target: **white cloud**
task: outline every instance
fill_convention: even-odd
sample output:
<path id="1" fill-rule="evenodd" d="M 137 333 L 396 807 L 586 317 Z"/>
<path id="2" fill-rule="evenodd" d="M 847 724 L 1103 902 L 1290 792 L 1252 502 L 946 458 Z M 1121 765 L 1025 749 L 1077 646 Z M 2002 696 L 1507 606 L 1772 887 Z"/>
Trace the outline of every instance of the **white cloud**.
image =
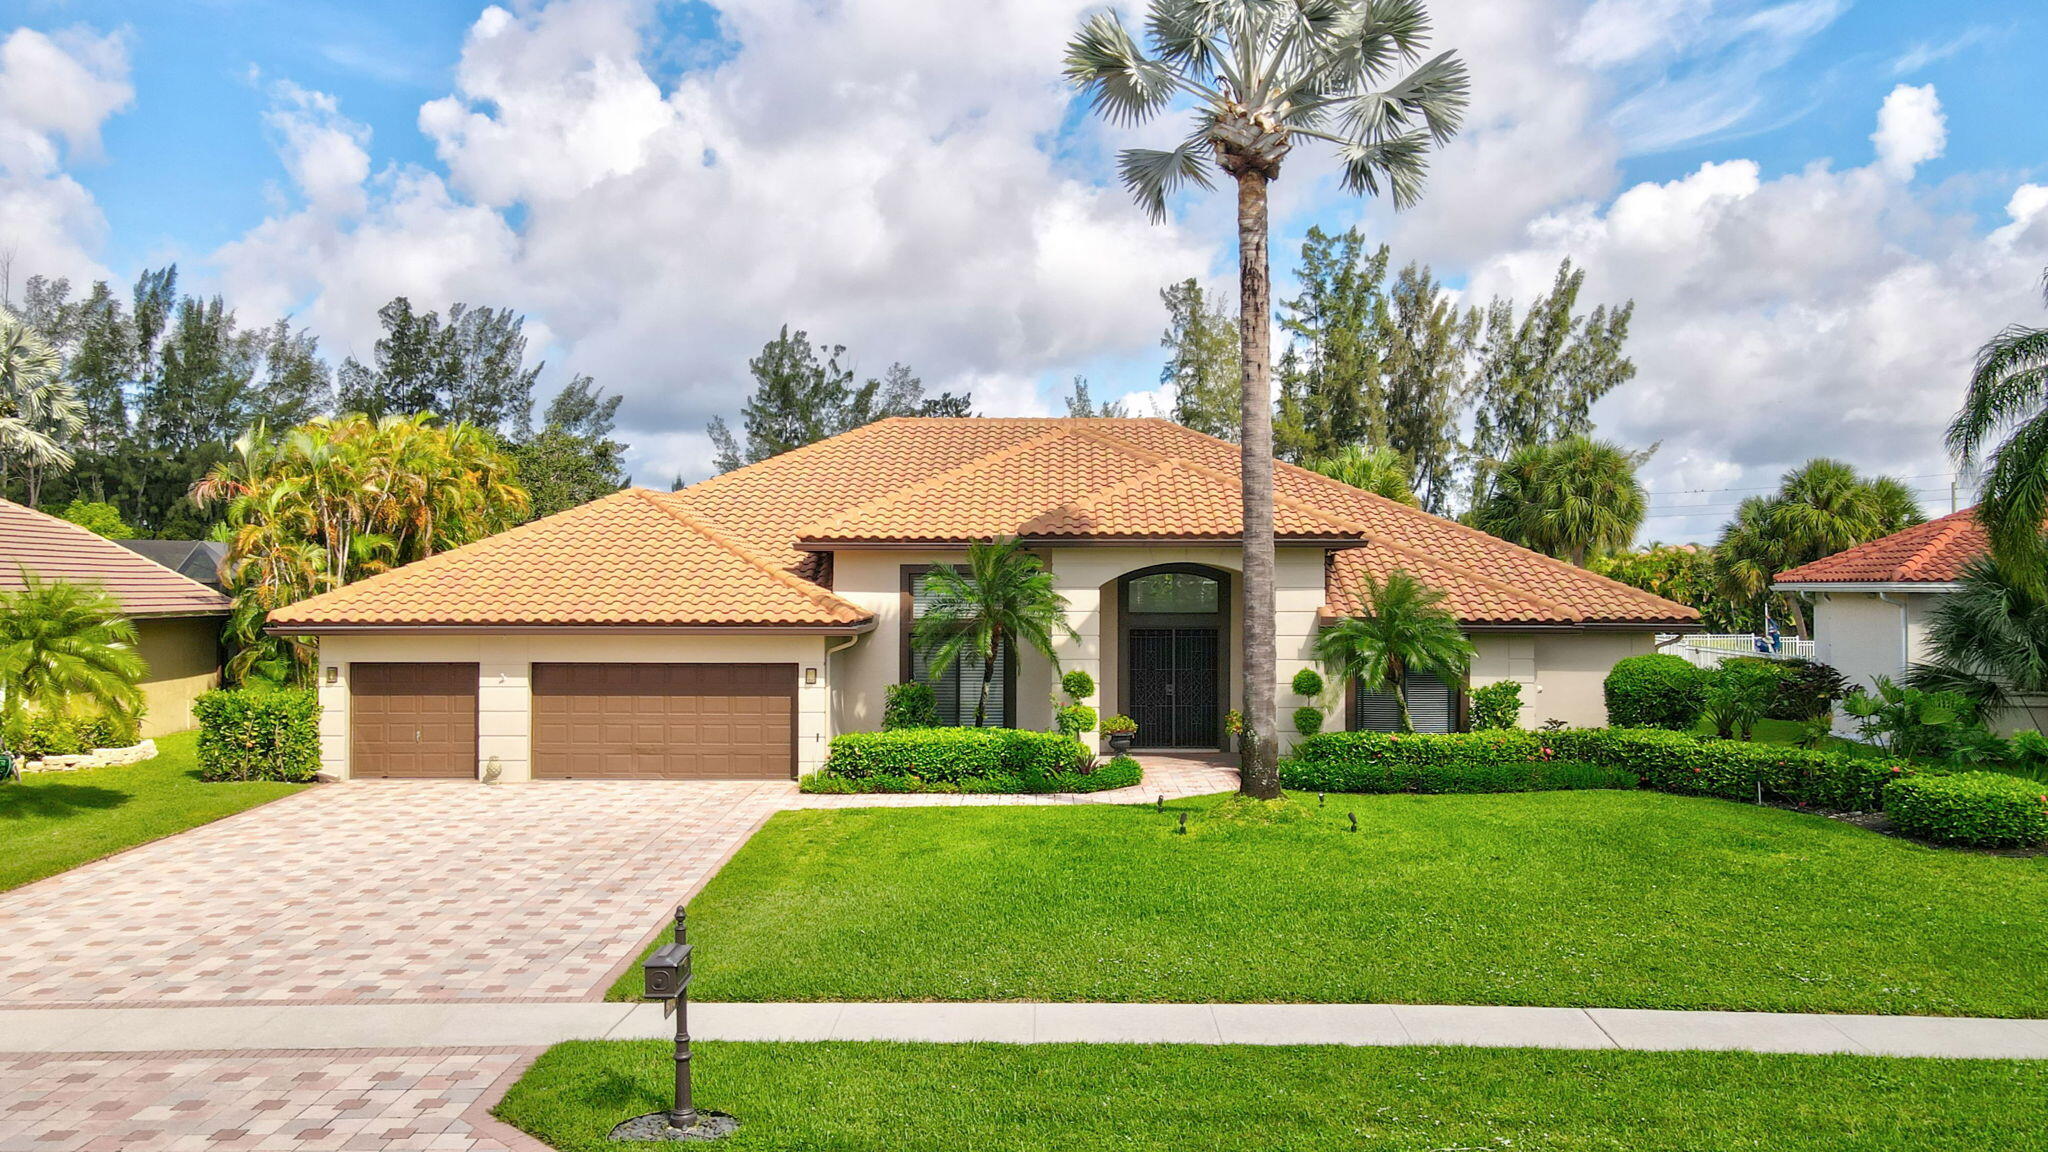
<path id="1" fill-rule="evenodd" d="M 1898 85 L 1887 97 L 1880 112 L 1878 127 L 1871 138 L 1876 147 L 1879 169 L 1898 180 L 1910 179 L 1921 164 L 1941 156 L 1946 148 L 1947 124 L 1935 87 L 1930 84 L 1923 86 Z"/>
<path id="2" fill-rule="evenodd" d="M 279 136 L 279 153 L 294 184 L 310 206 L 323 212 L 341 214 L 362 211 L 363 185 L 370 172 L 369 128 L 342 116 L 334 97 L 283 81 L 274 88 L 272 106 L 265 116 L 265 124 Z"/>
<path id="3" fill-rule="evenodd" d="M 106 222 L 91 194 L 65 170 L 67 163 L 100 158 L 100 130 L 106 119 L 127 106 L 132 97 L 124 38 L 118 34 L 99 36 L 77 30 L 50 34 L 20 27 L 0 40 L 0 251 L 18 267 L 50 275 L 83 279 L 105 274 L 94 255 L 106 235 Z"/>

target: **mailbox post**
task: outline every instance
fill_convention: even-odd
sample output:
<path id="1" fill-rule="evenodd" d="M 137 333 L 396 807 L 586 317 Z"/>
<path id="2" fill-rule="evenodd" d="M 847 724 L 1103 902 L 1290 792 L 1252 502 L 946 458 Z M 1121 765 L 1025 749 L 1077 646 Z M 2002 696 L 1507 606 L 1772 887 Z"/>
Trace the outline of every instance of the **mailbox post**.
<path id="1" fill-rule="evenodd" d="M 699 1141 L 720 1139 L 738 1129 L 738 1120 L 717 1111 L 699 1111 L 694 1104 L 691 1080 L 691 1040 L 688 1029 L 687 997 L 692 965 L 692 946 L 687 942 L 686 907 L 679 905 L 675 910 L 674 942 L 659 947 L 643 963 L 643 999 L 663 1002 L 665 1014 L 672 1012 L 676 1019 L 674 1039 L 674 1090 L 672 1108 L 624 1121 L 612 1130 L 613 1140 L 652 1141 Z"/>
<path id="2" fill-rule="evenodd" d="M 691 1050 L 687 1022 L 687 991 L 691 978 L 691 946 L 687 942 L 686 907 L 679 904 L 675 911 L 674 942 L 658 948 L 643 964 L 644 998 L 664 1001 L 665 1008 L 674 1011 L 676 1019 L 674 1062 L 674 1103 L 669 1113 L 670 1124 L 677 1129 L 691 1129 L 699 1122 L 693 1101 L 690 1070 Z"/>

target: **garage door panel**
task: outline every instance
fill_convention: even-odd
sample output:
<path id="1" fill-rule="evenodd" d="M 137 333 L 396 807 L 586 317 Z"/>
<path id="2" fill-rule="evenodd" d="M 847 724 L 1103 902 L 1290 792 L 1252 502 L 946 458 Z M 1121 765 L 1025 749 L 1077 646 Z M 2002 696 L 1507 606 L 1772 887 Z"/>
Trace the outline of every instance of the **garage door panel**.
<path id="1" fill-rule="evenodd" d="M 532 671 L 534 776 L 542 778 L 691 779 L 765 778 L 786 780 L 794 775 L 796 665 L 714 664 L 535 664 Z"/>
<path id="2" fill-rule="evenodd" d="M 478 665 L 474 664 L 434 663 L 354 663 L 350 665 L 351 775 L 360 778 L 476 778 Z"/>

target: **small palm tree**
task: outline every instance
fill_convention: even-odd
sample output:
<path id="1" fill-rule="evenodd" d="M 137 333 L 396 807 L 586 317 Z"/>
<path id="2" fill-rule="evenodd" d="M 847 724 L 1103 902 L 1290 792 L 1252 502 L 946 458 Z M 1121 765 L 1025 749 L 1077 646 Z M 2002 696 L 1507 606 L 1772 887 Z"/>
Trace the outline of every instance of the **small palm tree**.
<path id="1" fill-rule="evenodd" d="M 2042 526 L 2048 519 L 2048 431 L 2048 329 L 2012 325 L 1981 347 L 1963 407 L 1947 431 L 1948 446 L 1965 467 L 1987 462 L 1976 516 L 1986 529 L 1994 553 L 2007 560 L 2010 573 L 2039 585 L 2048 566 L 2048 543 L 2043 543 Z M 2044 300 L 2048 300 L 2048 273 L 2043 276 Z M 2005 437 L 1986 455 L 1986 450 L 2001 433 Z"/>
<path id="2" fill-rule="evenodd" d="M 82 427 L 83 408 L 71 384 L 62 378 L 62 362 L 57 352 L 28 325 L 0 307 L 0 493 L 4 493 L 9 473 L 18 464 L 25 475 L 27 504 L 37 504 L 41 478 L 45 470 L 66 471 L 75 461 L 65 445 Z"/>
<path id="3" fill-rule="evenodd" d="M 0 716 L 12 723 L 32 704 L 52 710 L 71 697 L 91 699 L 109 711 L 134 714 L 143 706 L 139 684 L 147 674 L 147 666 L 136 651 L 136 630 L 110 594 L 97 586 L 42 579 L 24 569 L 21 573 L 23 588 L 0 593 Z"/>
<path id="4" fill-rule="evenodd" d="M 1363 613 L 1324 630 L 1316 639 L 1313 652 L 1332 678 L 1347 681 L 1355 679 L 1365 691 L 1389 691 L 1395 697 L 1401 733 L 1414 732 L 1403 681 L 1409 671 L 1429 672 L 1448 682 L 1463 678 L 1474 651 L 1453 613 L 1442 606 L 1443 594 L 1419 582 L 1398 568 L 1381 580 L 1366 574 Z"/>
<path id="5" fill-rule="evenodd" d="M 1411 466 L 1404 455 L 1391 447 L 1366 448 L 1352 444 L 1337 453 L 1308 462 L 1306 468 L 1354 487 L 1412 506 L 1419 506 L 1419 502 L 1410 485 Z"/>
<path id="6" fill-rule="evenodd" d="M 1969 699 L 1982 716 L 1990 717 L 2016 706 L 2026 710 L 2036 731 L 2042 726 L 2030 702 L 2048 693 L 2048 602 L 2032 582 L 2012 578 L 2005 562 L 1994 556 L 1979 559 L 1967 567 L 1955 593 L 1939 597 L 1928 624 L 1926 639 L 1929 660 L 1913 666 L 1904 677 L 1909 686 L 1932 692 L 1955 692 Z"/>
<path id="7" fill-rule="evenodd" d="M 1236 184 L 1240 285 L 1240 392 L 1244 598 L 1242 680 L 1244 723 L 1240 788 L 1249 797 L 1272 799 L 1278 796 L 1274 564 L 1268 188 L 1296 143 L 1310 140 L 1333 148 L 1346 190 L 1363 195 L 1390 194 L 1397 209 L 1420 200 L 1428 153 L 1456 133 L 1468 100 L 1466 67 L 1450 51 L 1423 59 L 1430 23 L 1422 0 L 1148 0 L 1146 28 L 1147 51 L 1112 10 L 1090 16 L 1066 48 L 1065 75 L 1106 119 L 1134 126 L 1190 104 L 1191 131 L 1172 150 L 1126 149 L 1119 156 L 1120 180 L 1157 222 L 1165 220 L 1169 195 L 1190 185 L 1211 188 L 1218 169 Z"/>
<path id="8" fill-rule="evenodd" d="M 1053 589 L 1051 576 L 1039 559 L 1013 538 L 970 545 L 965 570 L 944 564 L 926 574 L 923 588 L 935 601 L 914 625 L 913 642 L 931 651 L 930 669 L 935 676 L 947 670 L 965 654 L 981 660 L 982 676 L 973 724 L 983 727 L 996 661 L 1018 643 L 1040 653 L 1058 670 L 1054 647 L 1057 637 L 1075 638 L 1078 634 L 1066 620 L 1067 600 Z"/>
<path id="9" fill-rule="evenodd" d="M 1474 520 L 1483 531 L 1584 567 L 1590 558 L 1629 548 L 1646 515 L 1647 496 L 1635 473 L 1641 458 L 1616 444 L 1575 435 L 1552 443 L 1528 446 L 1514 452 L 1489 478 L 1490 495 L 1475 510 Z"/>

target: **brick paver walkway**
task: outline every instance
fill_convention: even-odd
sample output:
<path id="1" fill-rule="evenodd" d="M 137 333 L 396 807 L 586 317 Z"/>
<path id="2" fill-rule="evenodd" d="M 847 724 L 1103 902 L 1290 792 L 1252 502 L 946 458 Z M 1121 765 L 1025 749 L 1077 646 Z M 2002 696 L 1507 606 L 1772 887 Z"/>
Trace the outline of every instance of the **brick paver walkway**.
<path id="1" fill-rule="evenodd" d="M 0 1152 L 179 1152 L 186 1149 L 257 1150 L 417 1150 L 421 1152 L 523 1152 L 544 1147 L 482 1113 L 502 1091 L 501 1081 L 528 1058 L 520 1051 L 441 1050 L 433 1052 L 203 1053 L 199 1054 L 0 1056 Z"/>
<path id="2" fill-rule="evenodd" d="M 778 808 L 1025 803 L 1134 803 L 1232 789 L 1236 773 L 1216 761 L 1146 756 L 1147 778 L 1139 787 L 1082 796 L 802 796 L 783 782 L 545 782 L 487 787 L 461 781 L 365 782 L 321 787 L 0 895 L 0 1007 L 595 999 L 679 899 L 692 893 Z"/>

